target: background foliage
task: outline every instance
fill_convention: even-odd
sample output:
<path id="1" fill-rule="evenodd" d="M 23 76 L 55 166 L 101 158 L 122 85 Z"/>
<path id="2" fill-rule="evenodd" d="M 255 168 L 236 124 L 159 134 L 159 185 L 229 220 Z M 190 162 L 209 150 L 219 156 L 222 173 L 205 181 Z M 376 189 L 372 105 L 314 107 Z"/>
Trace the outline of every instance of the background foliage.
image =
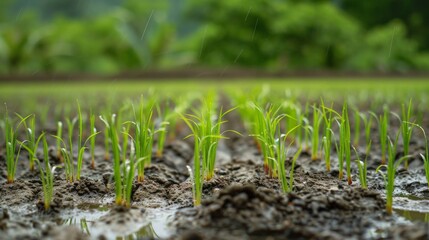
<path id="1" fill-rule="evenodd" d="M 303 71 L 320 70 L 401 72 L 429 70 L 429 3 L 423 0 L 409 1 L 386 0 L 374 1 L 332 0 L 288 0 L 255 0 L 247 4 L 240 0 L 189 0 L 185 1 L 165 0 L 150 1 L 128 0 L 85 1 L 65 0 L 15 1 L 1 0 L 0 5 L 0 74 L 10 73 L 89 72 L 106 74 L 149 69 L 188 68 L 256 68 L 270 70 L 296 70 Z"/>

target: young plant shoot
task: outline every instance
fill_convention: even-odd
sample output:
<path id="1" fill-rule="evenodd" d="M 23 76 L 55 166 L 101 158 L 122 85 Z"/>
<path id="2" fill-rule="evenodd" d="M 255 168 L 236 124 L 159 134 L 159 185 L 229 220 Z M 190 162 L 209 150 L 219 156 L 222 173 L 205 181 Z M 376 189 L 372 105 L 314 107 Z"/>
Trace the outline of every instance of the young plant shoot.
<path id="1" fill-rule="evenodd" d="M 340 132 L 340 138 L 343 143 L 341 144 L 343 147 L 343 154 L 345 157 L 346 164 L 347 178 L 348 184 L 350 185 L 352 184 L 351 169 L 351 138 L 350 125 L 347 106 L 346 102 L 343 107 L 342 118 L 342 124 L 341 129 L 342 135 Z"/>
<path id="2" fill-rule="evenodd" d="M 132 123 L 135 125 L 135 136 L 134 140 L 136 149 L 135 148 L 136 159 L 145 159 L 139 162 L 138 167 L 138 182 L 144 182 L 144 168 L 150 165 L 152 156 L 152 151 L 154 135 L 154 125 L 152 120 L 153 114 L 154 103 L 153 99 L 148 101 L 150 102 L 146 106 L 143 102 L 143 96 L 141 98 L 138 111 L 134 111 L 135 115 L 135 122 Z"/>
<path id="3" fill-rule="evenodd" d="M 360 160 L 359 154 L 355 147 L 353 146 L 352 146 L 355 152 L 356 156 L 356 161 L 358 166 L 359 176 L 359 181 L 362 189 L 367 189 L 367 159 L 369 150 L 367 149 L 370 148 L 371 146 L 371 140 L 368 145 L 367 143 L 367 148 L 365 155 L 365 157 L 363 161 Z"/>
<path id="4" fill-rule="evenodd" d="M 402 110 L 401 133 L 403 144 L 403 148 L 404 156 L 408 155 L 409 153 L 409 147 L 411 139 L 413 129 L 415 125 L 411 123 L 412 111 L 412 101 L 410 100 L 408 105 L 408 109 L 403 103 L 402 106 Z M 408 170 L 408 159 L 404 159 L 404 168 Z"/>
<path id="5" fill-rule="evenodd" d="M 95 136 L 90 139 L 90 146 L 91 164 L 91 168 L 94 169 L 95 169 L 95 146 L 96 140 L 95 135 L 97 134 L 97 130 L 95 126 L 95 115 L 91 114 L 90 117 L 90 135 L 94 135 Z"/>
<path id="6" fill-rule="evenodd" d="M 428 186 L 429 188 L 429 149 L 427 136 L 425 131 L 423 127 L 417 124 L 409 123 L 420 129 L 424 137 L 425 145 L 425 153 L 420 155 L 423 160 L 424 164 L 425 173 Z"/>
<path id="7" fill-rule="evenodd" d="M 132 186 L 135 174 L 135 170 L 139 164 L 143 162 L 143 157 L 135 161 L 136 154 L 134 150 L 134 146 L 130 146 L 131 152 L 130 150 L 129 161 L 126 165 L 126 159 L 121 159 L 121 148 L 120 146 L 116 121 L 116 115 L 112 114 L 110 118 L 107 119 L 100 116 L 101 121 L 105 124 L 106 128 L 106 132 L 108 132 L 109 139 L 110 145 L 112 151 L 113 161 L 115 188 L 115 201 L 116 205 L 121 206 L 130 207 L 131 205 Z M 127 131 L 122 134 L 127 134 L 129 138 Z"/>
<path id="8" fill-rule="evenodd" d="M 388 214 L 392 214 L 393 210 L 393 203 L 394 181 L 397 168 L 405 159 L 409 158 L 409 156 L 404 156 L 398 160 L 396 162 L 397 146 L 399 135 L 399 131 L 393 143 L 389 138 L 388 149 L 388 165 L 380 165 L 376 170 L 376 172 L 380 172 L 383 176 L 386 184 L 386 210 Z M 383 167 L 387 168 L 387 177 L 380 171 L 379 171 L 381 167 Z"/>
<path id="9" fill-rule="evenodd" d="M 265 112 L 261 107 L 260 107 L 253 103 L 252 105 L 254 109 L 257 121 L 255 122 L 256 128 L 259 132 L 255 135 L 258 139 L 261 144 L 261 148 L 264 159 L 264 169 L 265 173 L 274 178 L 277 177 L 277 165 L 273 159 L 276 159 L 276 155 L 273 146 L 275 146 L 277 137 L 276 132 L 282 120 L 287 115 L 283 114 L 278 114 L 279 108 L 274 108 L 273 106 L 269 106 Z"/>
<path id="10" fill-rule="evenodd" d="M 358 109 L 356 107 L 354 110 L 354 135 L 353 146 L 357 147 L 359 146 L 360 134 L 360 129 L 361 115 Z"/>
<path id="11" fill-rule="evenodd" d="M 171 111 L 169 102 L 168 101 L 165 107 L 163 113 L 159 105 L 157 105 L 157 112 L 159 117 L 158 118 L 156 123 L 158 131 L 157 147 L 156 154 L 157 157 L 160 158 L 163 156 L 164 147 L 166 139 L 167 133 L 167 129 L 169 125 L 169 120 L 175 117 L 175 113 Z"/>
<path id="12" fill-rule="evenodd" d="M 324 152 L 324 155 L 327 173 L 331 171 L 331 166 L 330 161 L 331 155 L 332 141 L 333 135 L 332 124 L 333 120 L 332 115 L 332 111 L 328 111 L 324 104 L 323 99 L 322 102 L 322 114 L 325 126 L 324 131 L 324 135 L 322 140 L 322 144 Z M 332 106 L 331 104 L 331 108 L 332 110 Z"/>
<path id="13" fill-rule="evenodd" d="M 292 129 L 287 133 L 280 136 L 276 141 L 276 145 L 273 146 L 275 149 L 277 159 L 273 159 L 278 166 L 278 177 L 284 193 L 287 193 L 293 190 L 294 173 L 295 163 L 301 152 L 301 148 L 299 148 L 293 157 L 292 160 L 291 168 L 289 172 L 289 183 L 287 180 L 287 175 L 285 167 L 286 158 L 289 151 L 290 147 L 293 143 L 292 141 L 286 149 L 286 141 L 289 134 L 297 129 L 300 126 L 296 126 L 296 127 Z M 277 130 L 280 131 L 280 128 Z"/>
<path id="14" fill-rule="evenodd" d="M 104 156 L 104 160 L 108 161 L 110 159 L 109 146 L 109 134 L 107 130 L 105 130 L 104 133 L 104 148 L 105 152 Z"/>
<path id="15" fill-rule="evenodd" d="M 35 167 L 34 159 L 37 152 L 36 140 L 35 119 L 35 115 L 31 115 L 28 119 L 29 120 L 29 124 L 27 126 L 27 121 L 23 119 L 26 119 L 19 114 L 15 114 L 19 117 L 23 124 L 26 130 L 27 139 L 25 145 L 28 152 L 29 156 L 29 165 L 30 171 L 34 171 Z"/>
<path id="16" fill-rule="evenodd" d="M 83 125 L 83 120 L 81 110 L 78 102 L 78 116 L 72 119 L 73 120 L 67 119 L 66 120 L 68 128 L 68 147 L 66 144 L 61 138 L 55 137 L 63 144 L 63 148 L 61 148 L 61 154 L 64 160 L 64 167 L 67 180 L 71 183 L 76 180 L 80 180 L 81 173 L 83 162 L 84 153 L 87 148 L 85 146 L 88 142 L 98 134 L 98 132 L 91 134 L 82 145 Z M 74 155 L 73 151 L 74 147 L 73 141 L 74 131 L 74 127 L 77 121 L 78 123 L 78 130 L 77 149 L 78 153 L 77 158 L 77 164 L 75 169 L 74 162 Z"/>
<path id="17" fill-rule="evenodd" d="M 37 141 L 37 143 L 39 142 L 40 138 L 42 138 L 43 146 L 43 161 L 45 166 L 43 167 L 39 160 L 36 157 L 35 160 L 38 164 L 40 173 L 40 178 L 42 183 L 43 197 L 44 207 L 45 211 L 49 211 L 53 198 L 54 177 L 55 171 L 57 167 L 51 167 L 49 161 L 48 149 L 48 145 L 46 139 L 46 135 L 42 134 Z"/>
<path id="18" fill-rule="evenodd" d="M 214 175 L 214 169 L 216 158 L 217 147 L 220 139 L 225 138 L 221 129 L 222 124 L 226 122 L 222 118 L 230 112 L 234 110 L 234 108 L 224 112 L 221 108 L 218 115 L 214 114 L 216 107 L 213 96 L 209 95 L 203 102 L 203 104 L 200 116 L 189 114 L 187 114 L 185 118 L 182 114 L 182 118 L 191 130 L 192 134 L 187 137 L 193 136 L 194 140 L 194 162 L 193 175 L 191 171 L 193 183 L 193 189 L 194 205 L 197 206 L 201 204 L 201 198 L 203 179 L 207 181 L 211 180 Z M 233 132 L 238 133 L 234 131 Z"/>
<path id="19" fill-rule="evenodd" d="M 382 116 L 381 114 L 378 120 L 379 120 L 379 132 L 380 136 L 381 156 L 381 163 L 383 166 L 386 162 L 386 154 L 388 142 L 388 129 L 389 117 L 388 113 L 389 111 L 387 107 L 388 106 L 384 106 L 384 112 Z"/>
<path id="20" fill-rule="evenodd" d="M 63 162 L 64 160 L 62 156 L 61 146 L 62 138 L 62 131 L 63 125 L 61 121 L 58 121 L 57 126 L 56 140 L 56 142 L 57 158 L 61 161 L 59 162 Z"/>
<path id="21" fill-rule="evenodd" d="M 312 147 L 311 158 L 312 160 L 316 160 L 320 159 L 319 152 L 319 133 L 320 125 L 322 120 L 322 116 L 320 115 L 320 111 L 314 104 L 313 107 L 313 127 L 311 128 L 312 134 Z"/>
<path id="22" fill-rule="evenodd" d="M 7 177 L 7 183 L 11 184 L 14 182 L 15 178 L 16 169 L 21 150 L 26 141 L 22 142 L 19 145 L 18 151 L 16 151 L 18 143 L 17 136 L 17 131 L 21 124 L 23 124 L 31 115 L 21 119 L 15 129 L 9 115 L 6 107 L 6 111 L 4 123 L 5 138 L 6 150 L 6 155 Z"/>
<path id="23" fill-rule="evenodd" d="M 340 140 L 338 152 L 339 168 L 339 178 L 342 179 L 343 177 L 343 165 L 344 161 L 346 162 L 346 166 L 347 178 L 348 184 L 351 185 L 352 183 L 351 172 L 351 145 L 350 124 L 348 114 L 347 104 L 346 101 L 343 105 L 341 118 L 340 119 L 339 126 L 340 132 L 339 137 L 340 135 Z"/>

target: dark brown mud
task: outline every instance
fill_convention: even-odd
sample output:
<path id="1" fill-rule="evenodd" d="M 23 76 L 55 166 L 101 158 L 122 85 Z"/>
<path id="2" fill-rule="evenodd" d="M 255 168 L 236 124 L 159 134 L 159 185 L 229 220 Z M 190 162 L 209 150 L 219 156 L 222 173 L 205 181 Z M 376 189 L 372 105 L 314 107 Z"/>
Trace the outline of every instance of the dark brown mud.
<path id="1" fill-rule="evenodd" d="M 384 179 L 374 171 L 380 164 L 380 152 L 373 150 L 368 158 L 368 191 L 360 188 L 355 164 L 353 167 L 353 184 L 348 186 L 346 179 L 340 180 L 335 151 L 331 161 L 332 171 L 326 173 L 324 160 L 311 160 L 308 152 L 304 151 L 297 161 L 293 191 L 287 194 L 282 192 L 277 179 L 270 178 L 263 171 L 262 158 L 256 147 L 252 138 L 232 135 L 230 139 L 222 141 L 219 146 L 216 173 L 213 179 L 204 183 L 202 206 L 193 207 L 192 186 L 186 165 L 191 165 L 193 150 L 189 141 L 176 140 L 167 144 L 163 156 L 154 158 L 150 167 L 146 168 L 144 182 L 133 184 L 133 206 L 130 210 L 114 207 L 114 186 L 112 174 L 112 162 L 104 160 L 104 151 L 101 147 L 96 149 L 96 169 L 90 169 L 90 157 L 86 155 L 82 179 L 73 183 L 67 182 L 61 169 L 55 173 L 54 202 L 51 212 L 45 213 L 41 207 L 42 187 L 38 173 L 29 171 L 26 154 L 22 154 L 15 184 L 6 184 L 4 159 L 0 161 L 0 239 L 114 239 L 121 236 L 130 239 L 356 239 L 429 239 L 429 218 L 421 215 L 429 212 L 429 192 L 424 173 L 422 160 L 417 156 L 422 150 L 422 142 L 414 141 L 410 151 L 414 153 L 408 171 L 401 169 L 397 173 L 394 205 L 395 213 L 390 216 L 385 213 Z M 52 165 L 58 164 L 56 158 L 50 158 Z M 285 163 L 289 169 L 290 159 Z M 373 149 L 379 149 L 376 142 Z M 5 155 L 1 151 L 0 159 Z"/>

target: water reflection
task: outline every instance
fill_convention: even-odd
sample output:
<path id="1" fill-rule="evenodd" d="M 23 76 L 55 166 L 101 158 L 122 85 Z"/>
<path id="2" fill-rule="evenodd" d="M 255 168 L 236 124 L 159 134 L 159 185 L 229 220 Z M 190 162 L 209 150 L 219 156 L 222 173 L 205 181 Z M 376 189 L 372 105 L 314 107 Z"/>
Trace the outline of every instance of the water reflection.
<path id="1" fill-rule="evenodd" d="M 126 240 L 145 239 L 160 239 L 160 238 L 156 233 L 151 223 L 148 223 L 150 224 L 144 226 L 137 231 L 133 233 L 126 236 L 118 237 L 117 236 L 116 240 Z"/>
<path id="2" fill-rule="evenodd" d="M 415 222 L 428 222 L 429 224 L 429 213 L 427 212 L 422 212 L 409 210 L 399 209 L 394 209 L 395 212 L 399 215 L 407 219 L 408 220 Z"/>
<path id="3" fill-rule="evenodd" d="M 91 207 L 79 208 L 64 214 L 63 214 L 62 218 L 56 221 L 58 225 L 72 225 L 81 229 L 81 231 L 89 235 L 95 239 L 102 236 L 106 239 L 128 240 L 139 239 L 163 239 L 171 236 L 171 230 L 168 225 L 175 213 L 176 209 L 146 209 L 144 216 L 138 218 L 134 221 L 113 225 L 106 224 L 105 217 L 110 214 L 107 210 L 108 208 L 92 206 Z"/>

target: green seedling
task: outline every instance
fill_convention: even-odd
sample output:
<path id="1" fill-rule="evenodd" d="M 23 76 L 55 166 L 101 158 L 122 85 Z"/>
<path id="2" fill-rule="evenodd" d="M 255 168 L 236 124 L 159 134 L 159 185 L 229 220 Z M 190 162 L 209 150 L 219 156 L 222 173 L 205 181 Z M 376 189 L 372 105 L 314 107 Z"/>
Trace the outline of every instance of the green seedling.
<path id="1" fill-rule="evenodd" d="M 340 140 L 339 147 L 337 147 L 338 156 L 339 164 L 339 179 L 343 179 L 343 174 L 344 160 L 346 163 L 346 168 L 348 185 L 352 185 L 351 170 L 351 145 L 350 124 L 348 114 L 347 103 L 345 102 L 342 109 L 342 114 L 340 115 L 333 110 L 328 108 L 328 110 L 332 111 L 339 116 L 339 120 L 336 120 L 339 126 L 340 134 Z"/>
<path id="2" fill-rule="evenodd" d="M 135 116 L 135 122 L 132 123 L 135 125 L 135 136 L 134 140 L 136 149 L 135 150 L 136 155 L 136 159 L 144 159 L 144 161 L 141 161 L 138 166 L 138 182 L 144 182 L 144 168 L 150 165 L 152 157 L 152 151 L 154 135 L 155 134 L 154 125 L 152 121 L 153 113 L 154 101 L 151 99 L 147 105 L 143 105 L 143 97 L 141 97 L 139 108 L 138 112 L 134 110 Z"/>
<path id="3" fill-rule="evenodd" d="M 292 116 L 285 119 L 289 119 L 294 118 L 296 119 L 296 123 L 295 126 L 300 126 L 299 129 L 298 128 L 295 135 L 296 143 L 297 147 L 298 147 L 302 146 L 303 142 L 305 142 L 303 135 L 303 130 L 305 135 L 305 127 L 301 126 L 307 121 L 302 112 L 300 108 L 301 107 L 296 106 L 295 111 L 295 115 L 292 115 Z M 293 125 L 289 125 L 289 129 L 293 128 L 294 127 Z"/>
<path id="4" fill-rule="evenodd" d="M 122 186 L 121 169 L 120 148 L 117 130 L 117 126 L 115 120 L 116 115 L 113 114 L 108 120 L 104 119 L 101 115 L 100 117 L 101 121 L 105 124 L 109 137 L 110 140 L 113 157 L 114 175 L 116 196 L 115 201 L 117 205 L 122 205 L 124 200 L 123 195 Z"/>
<path id="5" fill-rule="evenodd" d="M 409 154 L 409 147 L 414 126 L 411 122 L 412 110 L 412 101 L 410 100 L 408 105 L 408 109 L 403 103 L 402 106 L 402 114 L 401 129 L 403 144 L 403 151 L 405 156 Z M 405 159 L 404 164 L 404 168 L 408 170 L 408 159 Z"/>
<path id="6" fill-rule="evenodd" d="M 394 186 L 394 182 L 396 171 L 398 167 L 404 160 L 409 158 L 411 156 L 405 156 L 401 158 L 395 162 L 397 150 L 397 144 L 399 136 L 399 131 L 396 135 L 395 141 L 393 143 L 389 138 L 388 151 L 388 165 L 380 165 L 376 170 L 376 172 L 379 172 L 383 177 L 385 181 L 386 185 L 386 210 L 388 214 L 392 214 L 393 210 L 393 198 Z M 387 168 L 387 178 L 380 170 L 382 167 Z"/>
<path id="7" fill-rule="evenodd" d="M 420 154 L 421 158 L 423 159 L 425 172 L 427 183 L 429 187 L 429 149 L 427 136 L 423 127 L 420 125 L 412 123 L 408 123 L 420 129 L 423 134 L 425 142 L 425 154 Z"/>
<path id="8" fill-rule="evenodd" d="M 175 113 L 171 112 L 170 105 L 167 103 L 165 107 L 163 112 L 162 113 L 159 105 L 157 105 L 157 109 L 158 115 L 160 117 L 157 122 L 158 128 L 161 131 L 158 131 L 158 135 L 157 148 L 156 155 L 159 159 L 163 156 L 163 152 L 167 134 L 167 129 L 170 123 L 169 120 L 175 117 Z"/>
<path id="9" fill-rule="evenodd" d="M 274 108 L 273 106 L 269 106 L 266 111 L 256 105 L 257 104 L 252 103 L 256 118 L 255 127 L 258 131 L 255 135 L 261 144 L 261 151 L 264 158 L 264 169 L 265 173 L 272 177 L 277 177 L 277 164 L 272 160 L 276 158 L 274 148 L 271 146 L 275 146 L 276 136 L 276 132 L 283 118 L 287 116 L 284 114 L 278 114 L 280 108 Z"/>
<path id="10" fill-rule="evenodd" d="M 352 184 L 351 171 L 351 145 L 350 124 L 348 115 L 347 104 L 347 103 L 344 103 L 342 113 L 342 119 L 340 129 L 340 151 L 342 152 L 342 156 L 345 158 L 346 164 L 346 168 L 348 184 L 350 185 Z"/>
<path id="11" fill-rule="evenodd" d="M 302 145 L 300 143 L 301 140 L 299 134 L 301 133 L 301 123 L 300 110 L 299 108 L 294 101 L 284 101 L 282 105 L 282 110 L 286 115 L 291 117 L 289 117 L 285 118 L 285 129 L 291 129 L 297 126 L 300 126 L 297 130 L 291 133 L 288 138 L 293 139 L 295 139 L 297 147 L 298 146 Z"/>
<path id="12" fill-rule="evenodd" d="M 35 155 L 37 152 L 36 140 L 35 119 L 35 115 L 31 115 L 31 117 L 27 118 L 29 121 L 29 125 L 27 125 L 27 121 L 22 116 L 18 114 L 15 114 L 19 117 L 23 124 L 26 130 L 27 139 L 25 145 L 32 150 L 28 150 L 29 156 L 29 165 L 30 171 L 34 171 L 35 167 L 34 161 L 35 157 Z"/>
<path id="13" fill-rule="evenodd" d="M 122 127 L 122 161 L 125 162 L 128 158 L 128 154 L 127 156 L 128 151 L 126 150 L 128 150 L 130 134 L 129 135 L 131 124 L 130 122 L 127 122 L 122 125 L 126 125 Z"/>
<path id="14" fill-rule="evenodd" d="M 312 133 L 312 149 L 311 158 L 312 160 L 316 160 L 320 159 L 319 152 L 319 139 L 320 125 L 322 121 L 322 117 L 324 117 L 320 115 L 320 111 L 314 104 L 313 106 L 313 127 L 310 129 Z"/>
<path id="15" fill-rule="evenodd" d="M 22 148 L 26 141 L 20 143 L 17 151 L 18 140 L 17 139 L 17 130 L 31 115 L 21 119 L 21 121 L 17 125 L 15 129 L 13 124 L 8 114 L 8 111 L 6 107 L 6 111 L 4 123 L 5 138 L 6 150 L 6 154 L 7 176 L 7 183 L 12 184 L 10 183 L 14 183 L 17 164 L 20 154 Z"/>
<path id="16" fill-rule="evenodd" d="M 91 114 L 90 119 L 90 135 L 94 135 L 94 137 L 90 139 L 90 146 L 91 164 L 91 168 L 94 169 L 95 169 L 95 148 L 96 138 L 95 136 L 97 132 L 97 130 L 95 126 L 95 115 Z"/>
<path id="17" fill-rule="evenodd" d="M 84 151 L 88 148 L 84 146 L 93 138 L 98 134 L 98 132 L 91 134 L 82 145 L 83 125 L 83 120 L 81 110 L 78 102 L 78 116 L 71 120 L 66 118 L 66 122 L 68 127 L 68 146 L 66 146 L 65 142 L 60 138 L 56 138 L 63 144 L 63 148 L 61 148 L 61 154 L 64 160 L 64 167 L 67 180 L 71 183 L 75 181 L 75 180 L 79 181 L 80 179 L 83 162 Z M 74 155 L 73 151 L 74 147 L 73 141 L 74 131 L 74 127 L 77 121 L 78 123 L 78 132 L 77 149 L 78 153 L 77 158 L 77 165 L 75 169 L 74 162 Z M 67 147 L 69 148 L 67 152 Z"/>
<path id="18" fill-rule="evenodd" d="M 45 135 L 43 133 L 40 138 L 39 136 L 38 142 L 42 137 L 43 141 L 43 153 L 44 169 L 40 161 L 36 158 L 35 160 L 38 164 L 40 173 L 40 177 L 42 184 L 43 195 L 44 207 L 45 211 L 49 211 L 53 198 L 53 193 L 54 193 L 53 189 L 54 185 L 54 177 L 55 171 L 57 167 L 56 166 L 52 167 L 50 166 L 49 159 L 48 150 L 48 146 Z"/>
<path id="19" fill-rule="evenodd" d="M 62 163 L 64 160 L 62 156 L 61 146 L 62 132 L 63 125 L 61 121 L 58 121 L 57 126 L 56 141 L 57 157 Z"/>
<path id="20" fill-rule="evenodd" d="M 371 113 L 378 122 L 379 128 L 380 141 L 381 151 L 381 164 L 385 166 L 386 160 L 386 154 L 388 142 L 388 129 L 389 117 L 388 113 L 389 111 L 386 105 L 383 108 L 383 115 L 380 115 L 378 119 L 374 113 Z"/>
<path id="21" fill-rule="evenodd" d="M 334 134 L 332 128 L 332 124 L 333 120 L 332 115 L 332 111 L 328 111 L 324 104 L 323 99 L 322 101 L 322 114 L 325 126 L 324 133 L 324 135 L 322 139 L 322 147 L 323 145 L 325 163 L 327 172 L 330 172 L 331 168 L 330 160 L 331 156 L 332 140 Z M 331 108 L 332 110 L 332 106 L 331 104 Z"/>
<path id="22" fill-rule="evenodd" d="M 354 135 L 353 146 L 357 147 L 359 146 L 360 134 L 360 129 L 361 115 L 358 109 L 356 107 L 354 110 Z"/>
<path id="23" fill-rule="evenodd" d="M 105 124 L 109 137 L 109 141 L 112 152 L 113 158 L 114 175 L 115 187 L 115 201 L 116 205 L 120 206 L 131 207 L 132 186 L 135 175 L 135 170 L 140 163 L 145 159 L 141 158 L 136 161 L 135 160 L 136 153 L 134 151 L 134 146 L 131 146 L 131 148 L 128 166 L 127 165 L 124 158 L 121 162 L 121 149 L 119 141 L 117 126 L 116 121 L 116 115 L 112 114 L 110 118 L 107 119 L 101 116 L 100 117 L 101 121 Z M 123 134 L 127 134 L 126 132 Z"/>
<path id="24" fill-rule="evenodd" d="M 309 140 L 311 137 L 311 127 L 309 119 L 305 116 L 308 116 L 309 114 L 309 103 L 307 102 L 304 109 L 304 113 L 302 117 L 302 121 L 303 122 L 299 123 L 303 125 L 302 131 L 303 129 L 303 141 L 300 145 L 304 145 L 304 150 L 307 152 L 311 151 L 310 150 L 310 140 Z"/>
<path id="25" fill-rule="evenodd" d="M 213 115 L 214 107 L 213 98 L 209 97 L 204 101 L 204 105 L 200 116 L 189 114 L 185 116 L 181 115 L 182 118 L 189 128 L 190 128 L 192 133 L 188 137 L 192 136 L 194 139 L 194 166 L 192 172 L 189 168 L 193 184 L 193 191 L 194 205 L 197 206 L 201 204 L 202 191 L 203 181 L 204 179 L 208 181 L 214 176 L 214 169 L 216 157 L 217 146 L 220 138 L 226 138 L 222 135 L 226 132 L 221 132 L 221 127 L 224 122 L 223 117 L 230 112 L 234 110 L 234 108 L 224 112 L 221 110 L 217 116 Z M 238 134 L 240 133 L 230 130 L 230 131 Z"/>
<path id="26" fill-rule="evenodd" d="M 109 134 L 107 130 L 107 128 L 104 132 L 104 147 L 105 151 L 104 158 L 107 162 L 110 158 L 109 147 Z"/>
<path id="27" fill-rule="evenodd" d="M 283 192 L 286 193 L 291 192 L 293 188 L 294 176 L 294 170 L 296 161 L 300 154 L 302 149 L 300 147 L 295 154 L 292 159 L 291 168 L 289 172 L 289 181 L 287 181 L 287 175 L 285 167 L 286 158 L 289 151 L 290 147 L 293 143 L 292 141 L 286 149 L 286 140 L 289 134 L 297 129 L 300 126 L 296 126 L 296 127 L 292 129 L 287 133 L 279 137 L 276 141 L 276 145 L 272 146 L 275 150 L 277 159 L 273 158 L 272 160 L 277 164 L 279 181 L 282 187 Z M 280 129 L 277 130 L 280 131 Z"/>
<path id="28" fill-rule="evenodd" d="M 223 134 L 226 132 L 233 132 L 239 134 L 238 132 L 231 130 L 221 132 L 222 125 L 226 122 L 223 118 L 229 113 L 235 109 L 235 108 L 230 109 L 224 112 L 222 108 L 220 108 L 219 113 L 215 115 L 216 107 L 213 96 L 209 95 L 203 102 L 203 106 L 200 115 L 187 114 L 185 123 L 189 126 L 194 134 L 190 134 L 195 137 L 196 132 L 200 142 L 199 147 L 201 148 L 202 166 L 204 179 L 208 181 L 214 177 L 214 170 L 216 158 L 217 147 L 220 139 L 223 138 Z"/>
<path id="29" fill-rule="evenodd" d="M 358 153 L 355 147 L 353 146 L 352 146 L 355 152 L 357 160 L 356 160 L 358 167 L 359 175 L 359 179 L 361 187 L 361 188 L 366 189 L 367 189 L 367 159 L 369 151 L 368 149 L 371 147 L 371 140 L 368 145 L 367 143 L 367 148 L 365 156 L 365 160 L 361 161 Z"/>

